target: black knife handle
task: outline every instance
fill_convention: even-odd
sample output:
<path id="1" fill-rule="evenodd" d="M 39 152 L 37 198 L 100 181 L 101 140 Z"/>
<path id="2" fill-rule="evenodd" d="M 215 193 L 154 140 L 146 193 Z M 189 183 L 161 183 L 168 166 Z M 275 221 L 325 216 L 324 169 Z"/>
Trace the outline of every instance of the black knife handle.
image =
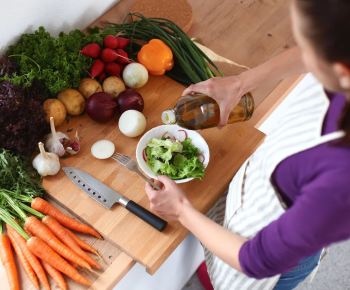
<path id="1" fill-rule="evenodd" d="M 167 222 L 152 213 L 139 205 L 136 203 L 130 200 L 126 205 L 125 207 L 131 212 L 152 226 L 156 229 L 161 232 L 164 230 L 167 225 Z"/>

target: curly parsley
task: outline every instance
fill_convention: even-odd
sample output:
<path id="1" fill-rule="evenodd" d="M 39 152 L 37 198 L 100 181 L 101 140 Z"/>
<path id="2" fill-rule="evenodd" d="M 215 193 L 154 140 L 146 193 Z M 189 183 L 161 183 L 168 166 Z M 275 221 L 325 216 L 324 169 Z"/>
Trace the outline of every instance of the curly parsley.
<path id="1" fill-rule="evenodd" d="M 61 32 L 58 38 L 52 37 L 43 27 L 39 27 L 39 29 L 32 34 L 23 34 L 19 42 L 15 45 L 8 48 L 7 55 L 15 60 L 16 64 L 19 69 L 19 73 L 14 74 L 10 79 L 7 75 L 2 79 L 10 81 L 16 85 L 22 84 L 25 87 L 30 87 L 34 79 L 38 79 L 42 91 L 46 97 L 55 97 L 58 92 L 67 88 L 76 88 L 82 78 L 87 76 L 86 70 L 90 67 L 92 61 L 93 60 L 79 53 L 84 46 L 93 42 L 102 43 L 102 38 L 95 35 L 86 35 L 81 31 L 77 29 L 72 31 L 67 34 Z"/>

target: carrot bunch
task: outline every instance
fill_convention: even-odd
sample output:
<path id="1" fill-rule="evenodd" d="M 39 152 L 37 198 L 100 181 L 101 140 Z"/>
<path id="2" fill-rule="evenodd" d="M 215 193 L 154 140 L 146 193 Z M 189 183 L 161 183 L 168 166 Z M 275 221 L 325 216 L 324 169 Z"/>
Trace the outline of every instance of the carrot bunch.
<path id="1" fill-rule="evenodd" d="M 31 201 L 31 207 L 26 205 L 4 193 L 2 193 L 9 205 L 16 214 L 24 223 L 24 230 L 9 212 L 0 208 L 0 258 L 6 270 L 11 290 L 15 290 L 19 289 L 19 284 L 16 266 L 14 262 L 11 243 L 26 274 L 34 286 L 38 288 L 38 279 L 46 289 L 50 289 L 45 270 L 62 290 L 67 289 L 62 273 L 68 276 L 77 282 L 86 285 L 92 284 L 71 265 L 76 265 L 89 270 L 93 267 L 99 269 L 100 265 L 83 250 L 99 255 L 95 249 L 81 240 L 73 233 L 65 227 L 82 232 L 88 233 L 103 239 L 101 235 L 95 230 L 88 226 L 70 218 L 41 198 L 37 198 Z M 6 223 L 7 235 L 3 234 L 1 220 Z M 25 211 L 33 215 L 28 217 Z M 26 201 L 27 203 L 29 197 L 25 196 Z"/>

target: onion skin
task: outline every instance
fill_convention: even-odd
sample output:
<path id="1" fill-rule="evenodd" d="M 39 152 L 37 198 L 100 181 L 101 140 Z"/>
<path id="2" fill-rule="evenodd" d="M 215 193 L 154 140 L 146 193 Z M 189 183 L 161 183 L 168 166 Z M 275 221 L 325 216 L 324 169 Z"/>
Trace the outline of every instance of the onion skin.
<path id="1" fill-rule="evenodd" d="M 142 112 L 144 108 L 144 101 L 141 95 L 137 92 L 131 89 L 127 89 L 119 94 L 116 99 L 117 104 L 119 113 L 122 114 L 126 111 L 129 110 L 138 110 L 136 111 Z"/>
<path id="2" fill-rule="evenodd" d="M 111 120 L 113 117 L 115 113 L 117 105 L 117 103 L 113 101 L 113 99 L 110 94 L 103 92 L 92 94 L 86 103 L 86 108 L 85 108 L 88 115 L 91 119 L 99 123 L 105 123 Z"/>

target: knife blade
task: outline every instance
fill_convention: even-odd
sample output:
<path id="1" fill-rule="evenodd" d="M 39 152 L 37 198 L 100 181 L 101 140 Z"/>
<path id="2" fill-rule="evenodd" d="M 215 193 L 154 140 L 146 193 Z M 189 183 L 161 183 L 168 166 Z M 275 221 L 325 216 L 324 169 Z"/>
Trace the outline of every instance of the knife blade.
<path id="1" fill-rule="evenodd" d="M 63 171 L 71 181 L 83 191 L 96 201 L 108 209 L 110 209 L 115 203 L 119 203 L 131 212 L 155 228 L 159 231 L 163 231 L 167 225 L 167 222 L 150 212 L 131 200 L 128 199 L 89 174 L 82 170 L 74 167 L 62 167 Z"/>

